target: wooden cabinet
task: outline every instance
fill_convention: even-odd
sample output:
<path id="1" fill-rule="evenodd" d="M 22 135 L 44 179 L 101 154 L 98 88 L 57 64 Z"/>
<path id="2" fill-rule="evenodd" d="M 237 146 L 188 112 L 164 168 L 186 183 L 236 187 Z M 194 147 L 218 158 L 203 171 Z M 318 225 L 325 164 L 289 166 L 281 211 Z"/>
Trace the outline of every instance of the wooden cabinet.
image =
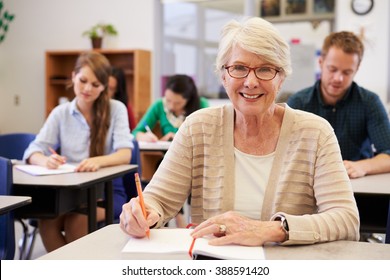
<path id="1" fill-rule="evenodd" d="M 133 108 L 137 121 L 141 118 L 151 104 L 151 55 L 149 51 L 143 50 L 117 50 L 101 49 L 96 51 L 98 51 L 106 56 L 112 65 L 123 68 L 125 72 L 127 85 L 127 90 L 130 102 Z M 58 105 L 61 97 L 66 97 L 71 101 L 74 97 L 73 88 L 69 88 L 71 81 L 71 75 L 77 58 L 82 51 L 73 50 L 71 51 L 46 51 L 46 73 L 45 77 L 46 89 L 46 117 L 50 113 L 52 109 Z"/>

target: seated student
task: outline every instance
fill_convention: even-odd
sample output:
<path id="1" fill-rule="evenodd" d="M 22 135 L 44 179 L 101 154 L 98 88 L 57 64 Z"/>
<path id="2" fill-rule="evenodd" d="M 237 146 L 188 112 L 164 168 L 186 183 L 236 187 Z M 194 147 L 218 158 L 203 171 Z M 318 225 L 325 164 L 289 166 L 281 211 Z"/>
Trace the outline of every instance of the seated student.
<path id="1" fill-rule="evenodd" d="M 112 66 L 111 73 L 109 77 L 108 86 L 108 92 L 110 97 L 117 100 L 121 101 L 127 108 L 128 114 L 128 118 L 130 129 L 133 130 L 136 126 L 136 121 L 133 110 L 131 105 L 128 101 L 128 96 L 127 91 L 125 74 L 123 70 L 123 69 Z"/>
<path id="2" fill-rule="evenodd" d="M 83 52 L 77 59 L 72 76 L 72 82 L 75 98 L 70 102 L 57 106 L 50 114 L 36 138 L 25 151 L 24 158 L 27 163 L 43 166 L 54 169 L 66 162 L 78 163 L 76 172 L 93 172 L 103 167 L 130 163 L 132 139 L 129 128 L 126 107 L 119 101 L 110 99 L 107 90 L 108 79 L 110 72 L 110 65 L 106 57 L 96 52 Z M 87 215 L 74 212 L 65 214 L 54 219 L 40 219 L 39 224 L 39 229 L 45 249 L 49 252 L 54 250 L 87 234 Z M 126 193 L 121 178 L 114 181 L 114 216 L 118 217 L 123 203 L 127 201 Z M 105 209 L 98 207 L 97 212 L 97 221 L 105 221 Z M 51 148 L 55 150 L 61 148 L 61 155 L 49 152 Z"/>
<path id="3" fill-rule="evenodd" d="M 178 129 L 188 115 L 201 108 L 205 108 L 209 106 L 207 98 L 199 97 L 197 88 L 192 78 L 186 75 L 178 74 L 170 77 L 169 78 L 166 85 L 164 97 L 158 100 L 151 105 L 136 127 L 132 132 L 138 141 L 154 142 L 159 140 L 163 141 L 171 141 L 175 135 Z M 188 224 L 184 219 L 182 208 L 176 218 L 176 223 L 178 227 L 184 227 Z M 152 130 L 159 121 L 162 137 L 159 139 L 156 135 L 150 131 L 147 131 L 147 127 Z"/>
<path id="4" fill-rule="evenodd" d="M 289 97 L 287 104 L 293 108 L 311 112 L 324 118 L 332 125 L 339 143 L 344 164 L 350 178 L 358 178 L 363 176 L 390 172 L 390 125 L 387 112 L 378 96 L 374 93 L 356 84 L 353 80 L 358 70 L 363 57 L 364 47 L 360 39 L 351 32 L 343 31 L 332 33 L 325 38 L 319 60 L 321 71 L 321 78 L 311 87 L 304 89 Z M 357 195 L 355 198 L 360 209 L 371 209 L 370 214 L 366 211 L 360 211 L 361 224 L 383 224 L 386 220 L 388 202 L 380 202 L 377 198 Z M 362 235 L 363 240 L 371 238 L 370 234 L 367 238 Z"/>
<path id="5" fill-rule="evenodd" d="M 353 81 L 363 57 L 364 47 L 360 39 L 351 32 L 343 31 L 332 33 L 325 38 L 319 60 L 321 71 L 321 78 L 312 86 L 302 90 L 289 97 L 287 104 L 293 108 L 311 112 L 324 118 L 332 125 L 338 140 L 346 169 L 350 178 L 358 178 L 366 175 L 390 172 L 390 124 L 386 110 L 378 96 L 374 93 L 359 86 Z M 376 148 L 374 153 L 373 146 Z"/>
<path id="6" fill-rule="evenodd" d="M 292 109 L 285 104 L 275 104 L 275 98 L 285 79 L 292 72 L 289 46 L 272 24 L 258 17 L 254 17 L 241 22 L 233 20 L 226 24 L 223 29 L 216 61 L 216 69 L 232 104 L 199 110 L 188 116 L 176 134 L 170 147 L 158 169 L 143 193 L 147 214 L 145 219 L 138 198 L 134 198 L 124 205 L 120 218 L 120 225 L 123 231 L 132 236 L 143 238 L 150 227 L 161 227 L 175 215 L 191 192 L 191 222 L 199 224 L 191 235 L 196 238 L 211 234 L 219 237 L 209 242 L 214 245 L 233 244 L 249 246 L 258 246 L 268 242 L 280 242 L 284 245 L 307 244 L 337 240 L 359 240 L 359 217 L 349 178 L 343 164 L 336 136 L 328 122 L 314 114 Z"/>
<path id="7" fill-rule="evenodd" d="M 192 78 L 186 75 L 174 75 L 169 78 L 167 82 L 164 97 L 158 100 L 151 105 L 136 127 L 131 133 L 140 141 L 154 142 L 158 140 L 165 141 L 172 140 L 178 129 L 188 115 L 201 108 L 205 108 L 209 106 L 207 98 L 199 97 L 196 85 Z M 159 121 L 162 136 L 161 139 L 146 129 L 148 127 L 152 130 Z"/>

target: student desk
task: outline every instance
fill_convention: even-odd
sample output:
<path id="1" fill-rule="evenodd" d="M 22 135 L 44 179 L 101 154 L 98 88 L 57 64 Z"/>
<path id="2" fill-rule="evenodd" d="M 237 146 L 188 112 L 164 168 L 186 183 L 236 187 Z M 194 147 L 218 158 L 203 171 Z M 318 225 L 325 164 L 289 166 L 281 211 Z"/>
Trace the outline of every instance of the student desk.
<path id="1" fill-rule="evenodd" d="M 31 197 L 23 196 L 4 195 L 0 195 L 0 215 L 5 214 L 15 209 L 31 203 Z"/>
<path id="2" fill-rule="evenodd" d="M 138 141 L 139 145 L 140 151 L 157 151 L 164 152 L 164 153 L 169 149 L 171 142 L 169 141 L 164 141 L 150 142 Z"/>
<path id="3" fill-rule="evenodd" d="M 113 223 L 113 189 L 112 180 L 116 178 L 120 177 L 129 172 L 137 170 L 137 165 L 122 165 L 102 168 L 95 172 L 81 172 L 40 176 L 32 176 L 13 167 L 13 187 L 15 195 L 26 195 L 32 197 L 32 203 L 25 207 L 15 210 L 15 217 L 22 218 L 54 218 L 62 214 L 78 209 L 82 206 L 86 205 L 88 214 L 88 230 L 91 232 L 97 229 L 96 216 L 97 199 L 102 198 L 104 193 L 106 213 L 106 223 L 109 224 Z"/>
<path id="4" fill-rule="evenodd" d="M 386 226 L 386 238 L 385 242 L 389 244 L 390 242 L 390 173 L 384 173 L 386 174 L 370 175 L 355 179 L 351 179 L 352 186 L 355 196 L 371 199 L 373 203 L 370 205 L 364 205 L 364 207 L 358 205 L 360 214 L 367 216 L 373 216 L 377 215 L 381 217 L 386 217 L 387 223 L 385 220 Z M 374 207 L 379 206 L 375 203 L 384 203 L 385 205 L 384 213 L 376 213 L 373 211 Z"/>
<path id="5" fill-rule="evenodd" d="M 147 142 L 143 141 L 138 141 L 140 152 L 142 168 L 142 177 L 143 181 L 149 181 L 152 177 L 155 172 L 157 167 L 163 158 L 169 147 L 171 143 L 170 141 Z"/>
<path id="6" fill-rule="evenodd" d="M 268 245 L 264 246 L 265 257 L 270 260 L 274 259 L 281 260 L 293 259 L 298 260 L 302 260 L 313 259 L 318 260 L 327 259 L 331 260 L 342 259 L 354 260 L 361 259 L 386 260 L 390 260 L 390 245 L 386 244 L 346 241 L 335 241 L 321 244 L 292 246 Z M 128 236 L 120 229 L 119 224 L 112 224 L 98 230 L 60 248 L 39 258 L 41 260 L 122 260 L 121 250 L 128 241 Z"/>

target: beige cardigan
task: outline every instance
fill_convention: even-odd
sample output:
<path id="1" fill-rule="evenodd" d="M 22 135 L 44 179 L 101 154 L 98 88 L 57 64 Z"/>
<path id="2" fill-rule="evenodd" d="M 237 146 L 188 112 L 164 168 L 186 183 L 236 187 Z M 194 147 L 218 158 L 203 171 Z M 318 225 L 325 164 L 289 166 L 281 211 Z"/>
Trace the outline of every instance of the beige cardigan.
<path id="1" fill-rule="evenodd" d="M 283 244 L 308 244 L 342 239 L 359 240 L 359 217 L 350 182 L 343 164 L 337 140 L 332 128 L 327 121 L 313 114 L 293 109 L 284 104 L 286 110 L 265 195 L 260 220 L 272 220 L 275 214 L 285 214 L 289 227 L 289 240 Z M 144 195 L 147 206 L 156 210 L 161 216 L 158 227 L 163 225 L 176 215 L 190 193 L 192 194 L 191 207 L 192 223 L 199 223 L 210 217 L 233 209 L 235 186 L 233 129 L 234 119 L 234 107 L 230 104 L 222 107 L 215 107 L 198 110 L 188 117 L 180 128 L 162 162 L 145 191 Z"/>

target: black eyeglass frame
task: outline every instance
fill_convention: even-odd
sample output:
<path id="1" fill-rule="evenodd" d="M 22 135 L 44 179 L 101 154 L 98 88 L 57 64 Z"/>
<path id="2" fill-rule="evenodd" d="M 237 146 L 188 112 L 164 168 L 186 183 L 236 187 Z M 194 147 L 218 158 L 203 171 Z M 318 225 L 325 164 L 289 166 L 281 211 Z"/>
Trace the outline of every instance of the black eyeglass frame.
<path id="1" fill-rule="evenodd" d="M 279 72 L 281 72 L 281 70 L 275 68 L 266 66 L 268 67 L 265 68 L 269 68 L 275 70 L 275 73 L 273 77 L 269 79 L 263 79 L 258 77 L 255 70 L 260 68 L 264 68 L 264 66 L 254 68 L 243 65 L 235 65 L 225 66 L 224 64 L 223 68 L 226 69 L 230 77 L 237 79 L 242 79 L 247 77 L 251 71 L 254 71 L 255 77 L 263 81 L 269 81 L 274 79 Z M 245 76 L 241 77 L 236 77 L 232 76 L 229 69 L 234 66 L 241 66 L 246 68 L 250 70 L 248 72 Z"/>

